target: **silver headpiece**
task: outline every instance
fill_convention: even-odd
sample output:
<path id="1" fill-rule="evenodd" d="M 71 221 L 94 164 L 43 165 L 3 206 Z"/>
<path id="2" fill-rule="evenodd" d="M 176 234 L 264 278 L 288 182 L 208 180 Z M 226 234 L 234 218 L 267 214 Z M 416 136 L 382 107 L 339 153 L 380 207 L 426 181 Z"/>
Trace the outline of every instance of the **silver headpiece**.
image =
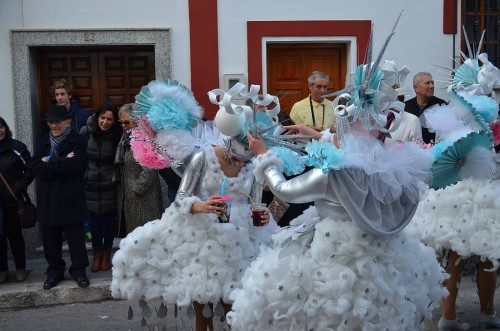
<path id="1" fill-rule="evenodd" d="M 248 131 L 254 136 L 261 136 L 268 148 L 277 146 L 287 148 L 299 153 L 305 153 L 304 149 L 288 141 L 288 140 L 304 138 L 305 139 L 311 137 L 273 135 L 280 123 L 275 124 L 271 121 L 280 111 L 280 106 L 279 99 L 275 96 L 267 94 L 260 98 L 258 93 L 261 87 L 257 85 L 251 85 L 247 94 L 242 92 L 246 86 L 240 83 L 236 83 L 230 90 L 226 92 L 220 89 L 214 89 L 208 93 L 210 101 L 220 107 L 214 119 L 214 123 L 218 130 L 223 134 L 230 137 L 226 143 L 226 147 L 231 149 L 231 152 L 237 157 L 243 160 L 249 159 L 253 156 L 248 148 L 248 144 L 246 133 Z M 232 98 L 245 99 L 251 99 L 253 104 L 264 106 L 269 108 L 266 113 L 258 116 L 267 116 L 268 123 L 260 122 L 256 111 L 251 107 L 244 105 L 238 105 L 232 102 Z M 276 105 L 272 108 L 268 107 L 273 103 Z"/>

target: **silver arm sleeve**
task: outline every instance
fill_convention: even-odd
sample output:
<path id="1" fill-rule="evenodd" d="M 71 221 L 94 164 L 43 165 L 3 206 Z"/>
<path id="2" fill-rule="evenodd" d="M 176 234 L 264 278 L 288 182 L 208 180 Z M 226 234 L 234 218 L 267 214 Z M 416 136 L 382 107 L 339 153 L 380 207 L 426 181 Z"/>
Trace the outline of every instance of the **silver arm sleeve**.
<path id="1" fill-rule="evenodd" d="M 203 150 L 199 150 L 193 154 L 183 174 L 181 182 L 173 205 L 177 208 L 181 208 L 181 203 L 184 198 L 193 196 L 193 193 L 197 185 L 202 173 L 204 167 L 205 161 L 205 156 Z"/>
<path id="2" fill-rule="evenodd" d="M 265 167 L 263 175 L 271 190 L 279 199 L 292 203 L 304 203 L 314 201 L 320 199 L 324 199 L 326 196 L 328 185 L 328 176 L 319 169 L 314 169 L 287 181 L 276 165 L 271 164 Z"/>

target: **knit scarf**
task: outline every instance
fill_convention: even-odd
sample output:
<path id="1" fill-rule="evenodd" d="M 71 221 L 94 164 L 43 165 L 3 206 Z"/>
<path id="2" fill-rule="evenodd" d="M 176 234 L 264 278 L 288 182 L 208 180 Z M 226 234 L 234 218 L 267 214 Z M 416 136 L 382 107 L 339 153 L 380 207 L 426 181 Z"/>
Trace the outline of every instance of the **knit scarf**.
<path id="1" fill-rule="evenodd" d="M 53 136 L 52 133 L 49 133 L 51 149 L 50 150 L 50 155 L 53 156 L 58 156 L 58 148 L 61 143 L 66 139 L 72 129 L 69 125 L 60 136 L 56 137 Z"/>
<path id="2" fill-rule="evenodd" d="M 126 150 L 130 144 L 130 140 L 131 140 L 129 133 L 123 133 L 123 134 L 118 144 L 114 162 L 116 164 L 123 164 L 124 162 L 124 157 Z"/>

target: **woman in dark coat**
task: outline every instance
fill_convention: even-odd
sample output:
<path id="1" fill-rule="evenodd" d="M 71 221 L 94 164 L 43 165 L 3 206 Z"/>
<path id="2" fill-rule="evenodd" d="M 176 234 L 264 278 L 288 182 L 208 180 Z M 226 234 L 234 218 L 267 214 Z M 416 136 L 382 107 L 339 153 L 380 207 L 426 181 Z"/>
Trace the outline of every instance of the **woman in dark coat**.
<path id="1" fill-rule="evenodd" d="M 0 238 L 0 283 L 5 282 L 8 278 L 8 248 L 7 242 L 9 243 L 14 260 L 16 269 L 16 280 L 20 282 L 25 280 L 27 276 L 25 268 L 26 264 L 25 242 L 17 213 L 17 205 L 16 201 L 9 192 L 3 181 L 0 181 L 0 204 L 4 214 L 3 233 Z M 27 195 L 27 188 L 33 180 L 33 174 L 26 165 L 30 162 L 31 156 L 25 144 L 17 140 L 12 138 L 12 132 L 4 119 L 0 116 L 0 171 L 18 198 Z"/>
<path id="2" fill-rule="evenodd" d="M 63 231 L 66 236 L 70 252 L 71 262 L 69 273 L 80 287 L 86 287 L 90 284 L 85 271 L 89 263 L 84 238 L 84 222 L 87 212 L 85 194 L 84 177 L 86 166 L 86 140 L 70 127 L 70 119 L 65 106 L 52 106 L 45 118 L 50 129 L 49 133 L 43 136 L 32 163 L 33 168 L 36 178 L 37 208 L 41 231 L 45 258 L 48 264 L 47 273 L 47 279 L 43 285 L 44 289 L 49 289 L 55 286 L 63 279 L 66 265 L 65 261 L 62 257 L 62 237 Z"/>
<path id="3" fill-rule="evenodd" d="M 110 260 L 117 216 L 117 183 L 112 181 L 114 166 L 114 160 L 118 143 L 122 135 L 122 130 L 118 123 L 118 110 L 116 106 L 110 103 L 104 103 L 97 110 L 95 114 L 88 119 L 87 125 L 82 128 L 79 133 L 87 139 L 87 169 L 85 177 L 86 181 L 86 197 L 89 214 L 92 237 L 93 259 L 91 266 L 91 272 L 105 271 L 111 268 Z"/>

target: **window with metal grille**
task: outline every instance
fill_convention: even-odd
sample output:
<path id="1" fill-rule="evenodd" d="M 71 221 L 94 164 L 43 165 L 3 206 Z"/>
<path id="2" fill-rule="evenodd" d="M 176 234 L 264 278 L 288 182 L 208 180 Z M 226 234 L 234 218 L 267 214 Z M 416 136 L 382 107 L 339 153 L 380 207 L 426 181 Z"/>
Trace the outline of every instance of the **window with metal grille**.
<path id="1" fill-rule="evenodd" d="M 498 67 L 500 64 L 500 44 L 499 40 L 500 34 L 499 30 L 500 20 L 500 16 L 499 12 L 500 6 L 500 0 L 462 0 L 462 23 L 465 28 L 472 50 L 477 49 L 483 30 L 485 31 L 481 52 L 486 52 L 490 61 Z M 467 55 L 467 46 L 465 43 L 465 39 L 462 35 L 462 51 Z"/>

